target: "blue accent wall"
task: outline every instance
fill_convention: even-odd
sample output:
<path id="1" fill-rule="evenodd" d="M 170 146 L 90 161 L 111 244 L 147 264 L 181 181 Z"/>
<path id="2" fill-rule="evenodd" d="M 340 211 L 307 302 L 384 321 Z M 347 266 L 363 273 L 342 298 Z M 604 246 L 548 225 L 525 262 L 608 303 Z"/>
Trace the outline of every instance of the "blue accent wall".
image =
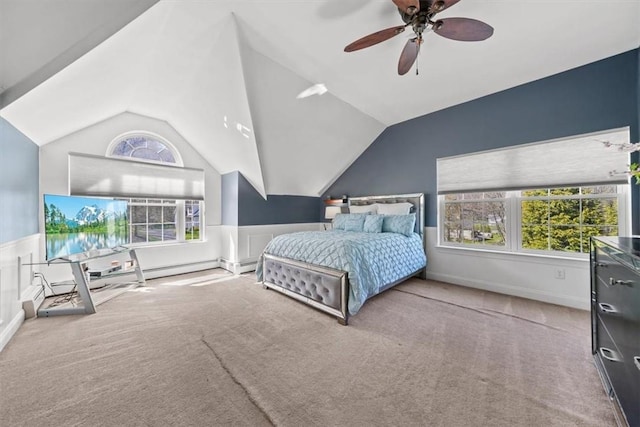
<path id="1" fill-rule="evenodd" d="M 0 117 L 0 244 L 17 240 L 35 234 L 39 232 L 39 147 L 5 120 Z"/>
<path id="2" fill-rule="evenodd" d="M 393 194 L 417 192 L 426 193 L 425 225 L 433 227 L 437 224 L 436 158 L 443 157 L 629 126 L 632 141 L 639 141 L 640 66 L 639 49 L 631 51 L 574 69 L 394 125 L 385 130 L 324 194 L 347 194 L 351 196 Z M 632 198 L 633 220 L 633 233 L 640 233 L 640 190 L 634 185 Z M 461 172 L 473 179 L 473 170 Z"/>
<path id="3" fill-rule="evenodd" d="M 312 223 L 320 221 L 320 213 L 321 199 L 317 197 L 278 195 L 267 195 L 267 201 L 262 197 L 246 179 L 242 174 L 238 173 L 238 226 L 301 223 Z"/>
<path id="4" fill-rule="evenodd" d="M 282 195 L 267 195 L 266 201 L 240 172 L 235 171 L 230 173 L 222 175 L 222 225 L 239 226 L 302 223 L 312 223 L 320 221 L 320 207 L 322 203 L 319 197 L 294 196 Z"/>

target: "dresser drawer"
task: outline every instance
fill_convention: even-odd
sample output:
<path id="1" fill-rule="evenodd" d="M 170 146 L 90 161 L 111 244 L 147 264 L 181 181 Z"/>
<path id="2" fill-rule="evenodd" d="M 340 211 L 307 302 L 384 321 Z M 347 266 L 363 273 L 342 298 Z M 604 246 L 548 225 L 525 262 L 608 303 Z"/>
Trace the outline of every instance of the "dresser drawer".
<path id="1" fill-rule="evenodd" d="M 600 258 L 594 269 L 595 279 L 595 308 L 605 323 L 614 340 L 618 342 L 623 341 L 623 335 L 632 341 L 635 335 L 631 331 L 636 330 L 640 324 L 640 276 L 626 267 L 610 260 L 603 254 L 598 254 Z M 633 341 L 640 341 L 639 338 Z"/>
<path id="2" fill-rule="evenodd" d="M 640 320 L 632 316 L 629 312 L 625 312 L 621 319 L 615 327 L 615 332 L 608 326 L 612 319 L 611 316 L 603 321 L 617 346 L 622 352 L 628 360 L 633 360 L 633 357 L 640 356 Z"/>
<path id="3" fill-rule="evenodd" d="M 624 290 L 623 284 L 626 284 L 624 267 L 614 260 L 607 254 L 599 248 L 596 250 L 596 258 L 593 273 L 595 276 L 595 289 L 597 296 L 598 302 L 610 304 L 614 306 L 621 311 L 624 298 L 621 294 Z"/>
<path id="4" fill-rule="evenodd" d="M 597 331 L 596 356 L 600 361 L 605 370 L 605 374 L 615 394 L 617 401 L 624 413 L 630 426 L 640 426 L 640 359 L 637 363 L 633 360 L 635 356 L 622 349 L 615 343 L 603 322 L 599 320 L 596 324 Z"/>
<path id="5" fill-rule="evenodd" d="M 604 324 L 609 334 L 620 350 L 629 354 L 640 352 L 640 322 L 630 309 L 629 304 L 625 302 L 618 302 L 610 303 L 605 300 L 600 299 L 595 302 L 594 307 L 596 314 L 597 321 Z M 635 306 L 640 307 L 639 303 Z"/>
<path id="6" fill-rule="evenodd" d="M 624 348 L 620 348 L 624 363 L 626 375 L 625 381 L 628 387 L 624 388 L 620 388 L 622 394 L 618 396 L 618 400 L 625 414 L 629 426 L 640 427 L 640 355 L 638 352 L 632 353 L 627 352 Z"/>
<path id="7" fill-rule="evenodd" d="M 606 254 L 600 251 L 598 251 L 594 268 L 596 291 L 600 299 L 618 302 L 628 302 L 629 298 L 634 294 L 640 294 L 640 277 L 637 273 L 617 262 Z"/>
<path id="8" fill-rule="evenodd" d="M 635 366 L 631 366 L 628 381 L 632 384 L 633 390 L 625 403 L 621 403 L 629 426 L 640 426 L 640 370 Z"/>

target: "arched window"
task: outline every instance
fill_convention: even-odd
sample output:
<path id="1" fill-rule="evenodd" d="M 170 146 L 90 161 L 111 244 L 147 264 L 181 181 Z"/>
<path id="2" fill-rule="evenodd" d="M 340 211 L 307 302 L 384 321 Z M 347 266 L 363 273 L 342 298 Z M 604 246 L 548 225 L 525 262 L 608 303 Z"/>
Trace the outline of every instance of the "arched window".
<path id="1" fill-rule="evenodd" d="M 127 199 L 129 206 L 129 239 L 131 244 L 147 244 L 153 242 L 185 241 L 202 240 L 200 229 L 202 220 L 200 213 L 203 202 L 196 200 L 174 200 L 146 198 Z M 107 149 L 107 157 L 125 158 L 134 161 L 150 162 L 183 166 L 180 154 L 170 142 L 158 135 L 147 132 L 129 132 L 115 138 Z"/>
<path id="2" fill-rule="evenodd" d="M 113 140 L 108 149 L 107 155 L 114 157 L 123 157 L 138 160 L 160 163 L 182 165 L 182 162 L 176 149 L 165 139 L 157 135 L 146 132 L 133 132 L 118 136 Z"/>

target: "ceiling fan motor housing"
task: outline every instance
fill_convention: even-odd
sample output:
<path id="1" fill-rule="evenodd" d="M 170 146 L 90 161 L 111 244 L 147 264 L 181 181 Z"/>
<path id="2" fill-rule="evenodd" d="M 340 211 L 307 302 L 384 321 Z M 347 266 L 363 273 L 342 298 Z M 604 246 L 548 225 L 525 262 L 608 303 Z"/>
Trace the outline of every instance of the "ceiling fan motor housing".
<path id="1" fill-rule="evenodd" d="M 433 24 L 432 18 L 435 14 L 435 12 L 430 12 L 433 3 L 437 4 L 442 3 L 441 1 L 423 0 L 420 3 L 420 11 L 416 14 L 409 14 L 398 8 L 398 11 L 404 23 L 408 25 L 412 25 L 413 30 L 416 35 L 422 34 L 429 24 Z"/>
<path id="2" fill-rule="evenodd" d="M 417 14 L 415 13 L 408 13 L 400 8 L 397 9 L 402 19 L 405 24 L 411 24 L 416 18 L 420 18 L 428 22 L 436 13 L 440 11 L 444 4 L 443 0 L 420 0 L 420 8 Z"/>

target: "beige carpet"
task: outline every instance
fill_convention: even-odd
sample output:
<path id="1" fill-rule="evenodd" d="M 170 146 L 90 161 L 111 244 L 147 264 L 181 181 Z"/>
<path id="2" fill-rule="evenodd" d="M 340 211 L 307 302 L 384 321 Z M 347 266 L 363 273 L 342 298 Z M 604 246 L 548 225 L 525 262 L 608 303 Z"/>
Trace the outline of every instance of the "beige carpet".
<path id="1" fill-rule="evenodd" d="M 27 320 L 0 356 L 0 422 L 1 426 L 217 426 L 614 426 L 614 417 L 590 356 L 589 313 L 415 278 L 368 301 L 347 327 L 340 326 L 333 318 L 256 284 L 254 275 L 223 277 L 224 271 L 202 272 L 204 283 L 192 275 L 149 281 L 147 287 L 121 295 L 99 306 L 96 314 Z"/>

